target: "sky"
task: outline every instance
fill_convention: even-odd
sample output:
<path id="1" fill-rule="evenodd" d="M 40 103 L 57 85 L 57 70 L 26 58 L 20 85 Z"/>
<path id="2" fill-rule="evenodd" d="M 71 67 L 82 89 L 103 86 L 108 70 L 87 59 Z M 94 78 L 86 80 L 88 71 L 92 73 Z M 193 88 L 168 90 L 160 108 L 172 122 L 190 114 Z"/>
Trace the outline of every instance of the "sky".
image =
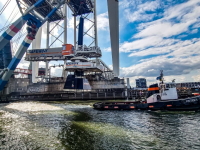
<path id="1" fill-rule="evenodd" d="M 135 79 L 140 78 L 146 78 L 148 85 L 156 82 L 156 77 L 159 76 L 160 70 L 164 70 L 164 77 L 166 81 L 170 81 L 176 78 L 176 82 L 200 82 L 200 0 L 119 0 L 119 9 L 120 57 L 120 77 L 129 78 L 131 86 L 135 86 Z M 107 0 L 97 0 L 97 17 L 98 39 L 98 45 L 101 49 L 103 55 L 101 59 L 109 66 L 112 68 L 112 61 L 110 43 L 109 22 L 107 6 Z M 73 43 L 73 19 L 70 11 L 68 11 L 68 43 Z M 0 16 L 2 21 L 0 23 L 0 28 L 2 28 L 10 14 L 10 10 L 15 8 L 15 1 L 12 0 L 9 10 Z M 43 27 L 42 47 L 45 47 L 45 27 Z M 53 70 L 54 75 L 60 75 L 62 71 L 58 68 Z M 29 63 L 22 61 L 18 67 L 27 67 Z M 57 35 L 61 32 L 62 28 L 56 28 L 53 34 Z M 85 44 L 91 41 L 90 40 L 87 36 L 84 40 Z M 4 0 L 0 0 L 0 9 L 5 2 Z M 85 22 L 85 30 L 89 27 L 89 23 Z M 51 64 L 57 64 L 63 62 L 51 62 Z M 44 66 L 44 62 L 40 62 L 40 66 Z M 55 46 L 59 47 L 59 43 L 55 43 Z"/>

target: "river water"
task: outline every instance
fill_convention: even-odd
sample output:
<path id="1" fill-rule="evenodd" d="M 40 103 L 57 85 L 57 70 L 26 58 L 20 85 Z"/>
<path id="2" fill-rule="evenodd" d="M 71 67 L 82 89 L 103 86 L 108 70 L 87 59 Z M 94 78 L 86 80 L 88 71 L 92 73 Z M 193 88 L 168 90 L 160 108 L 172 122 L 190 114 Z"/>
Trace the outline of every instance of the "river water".
<path id="1" fill-rule="evenodd" d="M 0 104 L 0 149 L 5 150 L 27 149 L 58 150 L 120 150 L 146 150 L 151 149 L 158 150 L 162 149 L 171 150 L 189 150 L 193 149 L 200 150 L 200 113 L 192 112 L 164 112 L 134 111 L 102 111 L 94 110 L 91 106 L 96 101 L 74 101 L 72 102 L 23 102 L 4 104 Z"/>

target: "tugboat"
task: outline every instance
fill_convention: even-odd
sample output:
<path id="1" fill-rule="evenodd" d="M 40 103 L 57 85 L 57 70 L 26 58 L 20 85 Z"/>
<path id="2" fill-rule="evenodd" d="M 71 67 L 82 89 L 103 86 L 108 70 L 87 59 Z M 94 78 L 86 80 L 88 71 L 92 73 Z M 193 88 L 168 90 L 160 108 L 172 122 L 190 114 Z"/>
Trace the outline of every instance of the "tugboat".
<path id="1" fill-rule="evenodd" d="M 186 98 L 182 99 L 177 97 L 179 96 L 178 95 L 175 82 L 174 81 L 169 83 L 164 83 L 163 73 L 162 69 L 159 77 L 157 77 L 157 80 L 161 80 L 159 84 L 154 84 L 149 86 L 147 95 L 145 101 L 138 101 L 130 102 L 132 101 L 126 102 L 100 102 L 96 103 L 93 105 L 94 109 L 105 110 L 133 110 L 137 109 L 142 110 L 162 110 L 183 111 L 196 111 L 200 110 L 200 97 L 198 93 L 194 93 Z"/>

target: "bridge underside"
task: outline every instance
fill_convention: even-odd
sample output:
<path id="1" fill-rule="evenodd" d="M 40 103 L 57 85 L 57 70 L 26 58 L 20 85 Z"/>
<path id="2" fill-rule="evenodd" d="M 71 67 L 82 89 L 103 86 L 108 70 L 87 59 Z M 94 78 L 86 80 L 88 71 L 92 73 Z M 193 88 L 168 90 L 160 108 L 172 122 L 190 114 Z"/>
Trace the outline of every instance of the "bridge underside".
<path id="1" fill-rule="evenodd" d="M 34 10 L 43 17 L 45 18 L 54 8 L 55 6 L 52 5 L 49 1 L 49 0 L 47 2 L 47 0 L 41 4 L 40 7 L 39 7 L 36 9 Z M 63 19 L 63 16 L 61 12 L 59 14 L 59 11 L 58 11 L 52 15 L 49 19 L 50 22 L 61 20 Z M 20 0 L 22 1 L 30 7 L 35 4 L 38 0 Z"/>
<path id="2" fill-rule="evenodd" d="M 86 0 L 81 2 L 81 0 L 71 0 L 67 2 L 68 5 L 74 14 L 72 15 L 76 16 L 89 13 L 93 12 L 93 5 L 91 0 Z"/>

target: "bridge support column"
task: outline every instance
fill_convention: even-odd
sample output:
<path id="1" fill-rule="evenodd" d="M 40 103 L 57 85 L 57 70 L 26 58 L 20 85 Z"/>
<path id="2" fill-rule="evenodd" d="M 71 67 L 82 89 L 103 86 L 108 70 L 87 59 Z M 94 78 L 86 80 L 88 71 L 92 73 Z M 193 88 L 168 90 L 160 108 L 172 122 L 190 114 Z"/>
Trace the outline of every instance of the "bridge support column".
<path id="1" fill-rule="evenodd" d="M 47 35 L 46 39 L 47 38 L 46 43 L 46 47 L 48 50 L 49 46 L 49 26 L 50 28 L 49 23 L 47 20 Z M 48 71 L 49 66 L 49 62 L 47 61 L 46 60 L 46 64 L 45 77 L 47 82 L 48 80 L 48 73 L 49 69 Z"/>
<path id="2" fill-rule="evenodd" d="M 46 62 L 45 75 L 46 81 L 48 77 L 48 73 L 49 63 L 47 60 Z"/>
<path id="3" fill-rule="evenodd" d="M 67 44 L 67 4 L 65 4 L 64 9 L 64 15 L 65 13 L 64 22 L 64 44 Z M 67 77 L 67 71 L 65 71 L 66 65 L 67 60 L 64 60 L 63 72 L 63 76 L 62 74 L 64 81 L 65 81 Z"/>
<path id="4" fill-rule="evenodd" d="M 74 16 L 74 48 L 76 51 L 76 16 Z"/>
<path id="5" fill-rule="evenodd" d="M 37 34 L 36 35 L 35 39 L 32 43 L 32 49 L 40 49 L 41 47 L 41 39 L 42 31 L 42 27 L 40 27 Z M 37 83 L 37 78 L 36 77 L 38 76 L 39 62 L 32 62 L 32 81 L 33 83 Z"/>
<path id="6" fill-rule="evenodd" d="M 113 66 L 113 70 L 115 77 L 118 77 L 119 75 L 119 7 L 118 9 L 119 2 L 116 0 L 107 0 L 108 9 L 109 23 L 110 30 L 111 46 L 112 56 Z"/>

